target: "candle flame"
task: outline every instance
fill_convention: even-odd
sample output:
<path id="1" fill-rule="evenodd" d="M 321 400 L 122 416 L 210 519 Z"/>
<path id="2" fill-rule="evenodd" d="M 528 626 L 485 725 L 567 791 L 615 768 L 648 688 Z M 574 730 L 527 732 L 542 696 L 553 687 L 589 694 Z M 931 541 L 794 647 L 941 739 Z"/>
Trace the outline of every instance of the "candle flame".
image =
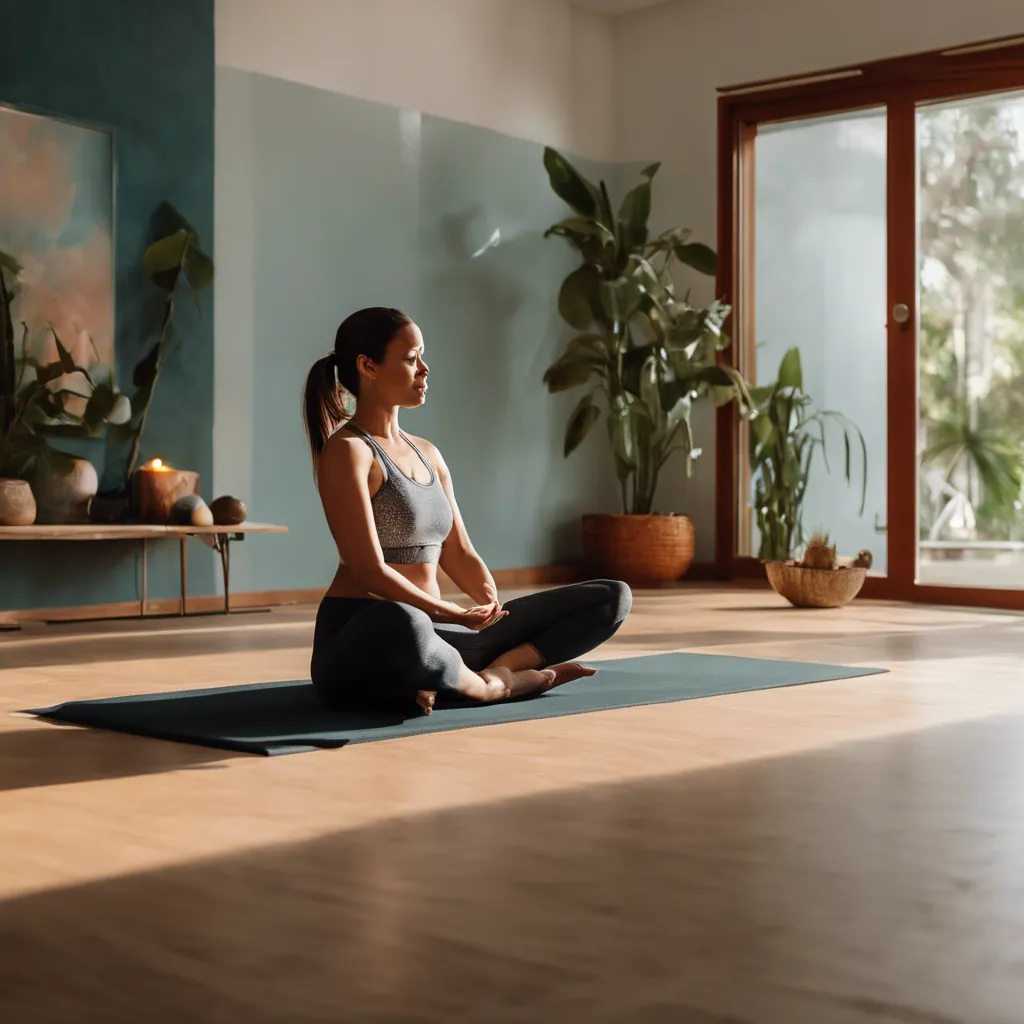
<path id="1" fill-rule="evenodd" d="M 160 471 L 171 471 L 173 468 L 167 465 L 159 458 L 154 458 L 142 466 L 141 468 L 145 470 Z"/>

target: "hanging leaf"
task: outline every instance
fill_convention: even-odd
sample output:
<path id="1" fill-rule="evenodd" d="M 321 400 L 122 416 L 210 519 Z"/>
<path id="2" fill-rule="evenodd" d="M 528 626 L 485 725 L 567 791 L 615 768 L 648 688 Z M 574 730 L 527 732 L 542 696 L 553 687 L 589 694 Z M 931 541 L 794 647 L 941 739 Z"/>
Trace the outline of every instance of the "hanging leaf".
<path id="1" fill-rule="evenodd" d="M 188 247 L 192 244 L 195 236 L 183 229 L 179 229 L 172 234 L 159 239 L 148 246 L 143 257 L 144 264 L 148 272 L 152 275 L 167 271 L 176 271 L 181 268 Z"/>
<path id="2" fill-rule="evenodd" d="M 560 289 L 558 301 L 559 312 L 565 321 L 578 330 L 585 331 L 594 321 L 597 308 L 597 299 L 600 283 L 600 274 L 596 268 L 588 264 L 580 267 L 565 279 Z"/>
<path id="3" fill-rule="evenodd" d="M 714 277 L 717 273 L 717 255 L 711 248 L 702 243 L 687 243 L 675 246 L 675 255 L 679 261 L 705 275 Z"/>
<path id="4" fill-rule="evenodd" d="M 195 244 L 189 247 L 184 259 L 184 271 L 194 294 L 210 286 L 214 279 L 214 266 L 212 260 Z"/>
<path id="5" fill-rule="evenodd" d="M 593 359 L 583 356 L 564 357 L 548 368 L 544 375 L 544 381 L 550 393 L 557 393 L 587 383 L 596 371 L 595 363 Z"/>
<path id="6" fill-rule="evenodd" d="M 551 147 L 545 147 L 543 160 L 553 191 L 574 210 L 584 217 L 594 219 L 598 218 L 600 207 L 600 194 L 593 184 L 580 174 L 567 159 Z"/>
<path id="7" fill-rule="evenodd" d="M 564 456 L 568 457 L 579 445 L 584 439 L 596 421 L 600 418 L 601 412 L 600 408 L 594 404 L 592 395 L 588 394 L 579 403 L 570 417 L 567 428 L 564 445 Z"/>
<path id="8" fill-rule="evenodd" d="M 575 336 L 568 342 L 566 350 L 562 358 L 589 357 L 597 363 L 608 362 L 610 357 L 607 346 L 603 337 L 592 333 L 588 333 Z"/>

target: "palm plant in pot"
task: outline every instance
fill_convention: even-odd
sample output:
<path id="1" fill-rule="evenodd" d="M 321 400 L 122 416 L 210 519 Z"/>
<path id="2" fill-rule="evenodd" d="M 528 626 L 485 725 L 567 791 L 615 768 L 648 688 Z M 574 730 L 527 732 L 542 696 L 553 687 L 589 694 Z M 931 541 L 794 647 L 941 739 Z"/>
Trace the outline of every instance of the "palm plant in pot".
<path id="1" fill-rule="evenodd" d="M 543 376 L 550 393 L 581 387 L 587 389 L 569 418 L 564 441 L 564 456 L 570 455 L 605 414 L 612 457 L 622 499 L 622 515 L 584 515 L 583 522 L 584 555 L 590 570 L 636 582 L 678 579 L 689 568 L 693 552 L 693 524 L 687 516 L 655 513 L 655 497 L 663 468 L 675 452 L 682 452 L 688 474 L 700 453 L 691 430 L 691 409 L 705 395 L 723 403 L 739 399 L 744 410 L 750 405 L 742 376 L 716 360 L 729 341 L 722 328 L 730 307 L 716 301 L 705 307 L 695 307 L 677 290 L 673 274 L 681 266 L 711 277 L 716 273 L 716 254 L 706 245 L 692 241 L 689 230 L 674 228 L 653 236 L 648 228 L 652 182 L 660 164 L 650 165 L 614 212 L 606 183 L 592 184 L 559 152 L 547 147 L 544 162 L 552 189 L 574 213 L 545 232 L 567 240 L 583 261 L 563 282 L 558 297 L 559 314 L 577 333 Z"/>

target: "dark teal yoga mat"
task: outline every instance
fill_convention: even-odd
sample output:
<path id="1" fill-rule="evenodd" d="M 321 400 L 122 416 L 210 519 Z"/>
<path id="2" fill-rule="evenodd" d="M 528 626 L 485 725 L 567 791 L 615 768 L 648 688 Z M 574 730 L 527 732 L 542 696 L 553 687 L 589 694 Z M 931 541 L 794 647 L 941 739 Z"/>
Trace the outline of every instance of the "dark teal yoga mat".
<path id="1" fill-rule="evenodd" d="M 402 717 L 386 713 L 327 711 L 318 705 L 309 681 L 267 683 L 70 702 L 28 712 L 49 719 L 152 737 L 266 755 L 287 754 L 439 731 L 644 705 L 877 674 L 886 670 L 696 654 L 677 653 L 589 663 L 599 669 L 595 676 L 558 687 L 538 697 L 505 703 L 441 708 L 429 716 Z"/>

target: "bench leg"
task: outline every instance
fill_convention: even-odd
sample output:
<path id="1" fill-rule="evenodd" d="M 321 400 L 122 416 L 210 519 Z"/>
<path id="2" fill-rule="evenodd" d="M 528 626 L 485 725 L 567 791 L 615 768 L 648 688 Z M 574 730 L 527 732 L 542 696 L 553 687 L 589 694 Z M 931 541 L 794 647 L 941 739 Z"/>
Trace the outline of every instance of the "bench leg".
<path id="1" fill-rule="evenodd" d="M 187 588 L 187 553 L 186 549 L 187 541 L 187 536 L 183 535 L 179 538 L 180 542 L 180 606 L 179 613 L 182 617 L 186 615 Z"/>
<path id="2" fill-rule="evenodd" d="M 147 540 L 145 537 L 141 539 L 141 583 L 140 606 L 140 617 L 146 617 L 147 595 Z"/>
<path id="3" fill-rule="evenodd" d="M 224 614 L 230 613 L 230 535 L 225 534 L 218 538 L 220 542 L 218 546 L 220 557 L 223 577 L 224 599 Z"/>

